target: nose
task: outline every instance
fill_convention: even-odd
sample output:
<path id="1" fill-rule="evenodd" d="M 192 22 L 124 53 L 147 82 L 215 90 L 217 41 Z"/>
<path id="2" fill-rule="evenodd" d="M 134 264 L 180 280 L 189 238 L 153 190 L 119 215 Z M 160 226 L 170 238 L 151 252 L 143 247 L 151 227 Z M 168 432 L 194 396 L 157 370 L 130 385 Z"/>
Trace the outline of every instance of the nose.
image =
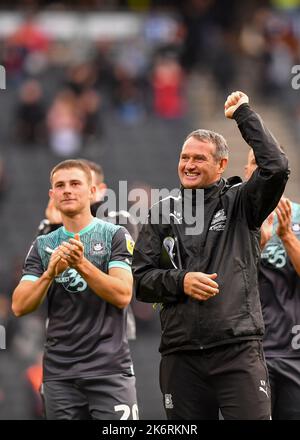
<path id="1" fill-rule="evenodd" d="M 71 191 L 71 187 L 69 185 L 65 185 L 64 189 L 64 193 L 70 193 Z"/>
<path id="2" fill-rule="evenodd" d="M 190 158 L 187 163 L 186 166 L 188 169 L 192 169 L 195 168 L 195 164 L 192 158 Z"/>

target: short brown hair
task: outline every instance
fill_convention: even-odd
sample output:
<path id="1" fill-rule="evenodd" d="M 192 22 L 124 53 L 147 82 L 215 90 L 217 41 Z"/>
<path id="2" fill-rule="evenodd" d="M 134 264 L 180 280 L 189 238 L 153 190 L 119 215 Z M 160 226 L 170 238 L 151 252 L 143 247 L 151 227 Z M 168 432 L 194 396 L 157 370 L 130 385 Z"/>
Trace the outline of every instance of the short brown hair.
<path id="1" fill-rule="evenodd" d="M 210 142 L 214 144 L 216 148 L 214 153 L 213 155 L 215 160 L 220 160 L 224 158 L 228 158 L 229 149 L 228 148 L 227 143 L 224 137 L 218 133 L 215 132 L 210 130 L 201 129 L 197 129 L 192 132 L 186 137 L 185 141 L 187 141 L 190 137 L 194 137 L 198 140 L 205 142 Z"/>
<path id="2" fill-rule="evenodd" d="M 69 159 L 61 162 L 56 165 L 51 171 L 50 176 L 50 180 L 51 186 L 53 181 L 53 176 L 58 170 L 76 168 L 82 170 L 85 174 L 87 178 L 89 186 L 92 182 L 92 177 L 90 168 L 86 161 L 82 160 Z"/>
<path id="3" fill-rule="evenodd" d="M 90 160 L 84 159 L 82 159 L 89 167 L 91 171 L 94 171 L 97 181 L 97 184 L 103 183 L 104 181 L 104 173 L 102 168 L 100 164 L 97 164 L 97 163 Z"/>

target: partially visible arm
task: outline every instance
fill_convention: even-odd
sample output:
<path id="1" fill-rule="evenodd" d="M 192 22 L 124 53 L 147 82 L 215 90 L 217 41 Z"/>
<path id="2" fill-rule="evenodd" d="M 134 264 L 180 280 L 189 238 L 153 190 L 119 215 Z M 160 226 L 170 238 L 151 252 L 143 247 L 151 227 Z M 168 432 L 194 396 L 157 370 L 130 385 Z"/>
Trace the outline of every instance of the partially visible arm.
<path id="1" fill-rule="evenodd" d="M 295 270 L 300 277 L 300 242 L 293 232 L 291 228 L 291 223 L 292 213 L 291 204 L 289 200 L 285 198 L 282 198 L 279 203 L 276 212 L 278 219 L 279 225 L 277 229 L 277 234 L 280 238 L 292 263 Z"/>
<path id="2" fill-rule="evenodd" d="M 299 241 L 292 231 L 288 231 L 281 239 L 285 248 L 297 274 L 300 276 L 300 243 Z"/>
<path id="3" fill-rule="evenodd" d="M 164 226 L 151 223 L 151 210 L 148 224 L 144 224 L 140 232 L 134 249 L 132 266 L 134 279 L 134 292 L 138 300 L 150 303 L 175 303 L 185 298 L 183 284 L 185 275 L 187 271 L 180 269 L 165 269 L 160 268 L 160 263 L 163 239 L 169 234 L 168 229 L 164 230 Z"/>
<path id="4" fill-rule="evenodd" d="M 15 316 L 19 317 L 34 311 L 41 305 L 45 298 L 48 290 L 53 280 L 45 272 L 41 277 L 35 281 L 29 281 L 25 280 L 20 282 L 13 292 L 12 305 L 12 310 Z"/>
<path id="5" fill-rule="evenodd" d="M 274 213 L 272 212 L 263 223 L 260 230 L 260 248 L 263 249 L 271 237 L 273 233 L 273 227 L 274 217 Z"/>
<path id="6" fill-rule="evenodd" d="M 214 281 L 218 274 L 207 274 L 199 272 L 190 272 L 179 269 L 161 269 L 159 265 L 161 250 L 161 241 L 154 231 L 156 226 L 149 224 L 143 226 L 136 244 L 134 252 L 133 264 L 134 282 L 134 287 L 137 299 L 146 302 L 174 303 L 184 299 L 188 296 L 199 301 L 205 301 L 219 293 L 217 282 Z"/>

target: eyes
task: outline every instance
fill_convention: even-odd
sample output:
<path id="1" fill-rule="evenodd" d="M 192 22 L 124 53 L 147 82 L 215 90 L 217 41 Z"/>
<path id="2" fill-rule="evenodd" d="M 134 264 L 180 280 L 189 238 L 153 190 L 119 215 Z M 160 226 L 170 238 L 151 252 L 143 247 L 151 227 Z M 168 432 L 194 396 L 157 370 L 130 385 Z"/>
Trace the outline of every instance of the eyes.
<path id="1" fill-rule="evenodd" d="M 197 156 L 193 157 L 182 155 L 181 157 L 181 161 L 186 162 L 188 162 L 190 159 L 194 160 L 192 161 L 198 163 L 205 161 L 207 161 L 207 158 L 204 156 Z"/>
<path id="2" fill-rule="evenodd" d="M 73 187 L 77 187 L 81 185 L 81 182 L 79 181 L 72 181 L 71 183 L 70 181 L 70 186 Z M 61 182 L 60 182 L 56 184 L 55 183 L 55 188 L 59 188 L 60 189 L 65 187 L 65 183 Z"/>

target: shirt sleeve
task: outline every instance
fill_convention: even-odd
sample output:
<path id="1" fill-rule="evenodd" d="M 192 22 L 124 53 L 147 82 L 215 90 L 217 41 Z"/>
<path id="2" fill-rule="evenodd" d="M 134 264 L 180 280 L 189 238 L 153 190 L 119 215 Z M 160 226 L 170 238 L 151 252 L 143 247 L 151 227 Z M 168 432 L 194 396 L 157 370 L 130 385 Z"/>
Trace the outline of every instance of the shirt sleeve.
<path id="1" fill-rule="evenodd" d="M 24 262 L 22 276 L 21 281 L 29 280 L 30 281 L 35 281 L 40 278 L 43 273 L 44 273 L 44 269 L 42 263 L 38 250 L 37 245 L 37 240 L 35 240 L 31 246 L 27 255 Z"/>
<path id="2" fill-rule="evenodd" d="M 131 236 L 127 230 L 122 226 L 115 234 L 112 240 L 111 256 L 109 261 L 108 270 L 115 267 L 122 268 L 131 272 L 132 257 L 134 246 L 134 242 Z"/>

